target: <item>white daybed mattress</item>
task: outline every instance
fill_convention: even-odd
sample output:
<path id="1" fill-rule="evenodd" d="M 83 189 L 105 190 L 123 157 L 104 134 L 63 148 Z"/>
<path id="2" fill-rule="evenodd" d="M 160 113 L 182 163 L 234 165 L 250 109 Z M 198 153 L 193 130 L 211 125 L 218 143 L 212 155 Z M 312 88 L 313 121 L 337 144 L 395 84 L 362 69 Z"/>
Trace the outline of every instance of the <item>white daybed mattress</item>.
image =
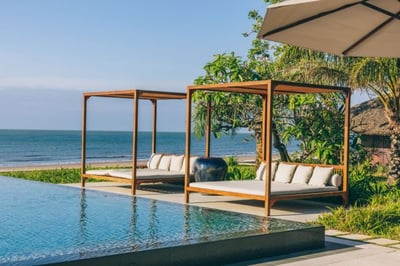
<path id="1" fill-rule="evenodd" d="M 200 188 L 230 192 L 241 193 L 261 196 L 265 196 L 265 185 L 264 181 L 260 180 L 243 180 L 239 181 L 224 181 L 202 182 L 196 182 L 190 183 L 190 187 Z M 334 186 L 316 186 L 305 184 L 271 182 L 271 196 L 282 195 L 298 194 L 307 193 L 325 192 L 332 191 L 338 191 L 338 188 Z"/>
<path id="2" fill-rule="evenodd" d="M 143 168 L 139 168 L 136 172 L 136 176 L 137 180 L 143 180 L 162 179 L 166 179 L 170 178 L 171 179 L 184 178 L 185 173 L 181 171 L 172 171 L 153 169 Z M 114 169 L 94 170 L 90 170 L 85 173 L 90 174 L 96 175 L 116 177 L 130 179 L 132 178 L 132 169 L 126 168 L 128 169 Z"/>

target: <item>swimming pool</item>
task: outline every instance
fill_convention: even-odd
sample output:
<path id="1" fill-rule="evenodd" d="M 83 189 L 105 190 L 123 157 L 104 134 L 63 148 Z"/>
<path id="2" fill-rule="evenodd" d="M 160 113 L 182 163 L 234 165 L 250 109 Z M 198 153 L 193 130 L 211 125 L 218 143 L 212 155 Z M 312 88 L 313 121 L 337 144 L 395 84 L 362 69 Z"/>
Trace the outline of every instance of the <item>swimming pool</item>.
<path id="1" fill-rule="evenodd" d="M 317 248 L 323 246 L 323 228 L 299 223 L 197 207 L 147 199 L 61 186 L 6 177 L 0 177 L 0 265 L 23 265 L 77 262 L 85 263 L 100 258 L 115 258 L 122 253 L 124 260 L 139 259 L 128 256 L 140 254 L 146 262 L 150 257 L 157 261 L 153 256 L 164 256 L 162 252 L 167 253 L 169 257 L 179 256 L 178 261 L 170 260 L 172 264 L 187 263 L 182 257 L 186 256 L 190 259 L 196 259 L 196 251 L 209 252 L 218 249 L 218 257 L 225 247 L 235 254 L 233 246 L 249 241 L 256 246 L 259 240 L 266 244 L 264 239 L 256 239 L 262 236 L 291 232 L 298 235 L 291 235 L 287 241 L 295 243 L 293 236 L 303 239 L 299 244 L 304 248 Z M 313 244 L 303 244 L 305 235 Z M 158 261 L 168 263 L 168 259 L 159 257 Z M 239 240 L 243 242 L 223 242 L 232 239 Z M 187 247 L 180 251 L 175 247 Z M 214 242 L 221 246 L 210 246 Z M 148 253 L 155 250 L 162 253 Z M 148 258 L 144 254 L 150 254 Z"/>

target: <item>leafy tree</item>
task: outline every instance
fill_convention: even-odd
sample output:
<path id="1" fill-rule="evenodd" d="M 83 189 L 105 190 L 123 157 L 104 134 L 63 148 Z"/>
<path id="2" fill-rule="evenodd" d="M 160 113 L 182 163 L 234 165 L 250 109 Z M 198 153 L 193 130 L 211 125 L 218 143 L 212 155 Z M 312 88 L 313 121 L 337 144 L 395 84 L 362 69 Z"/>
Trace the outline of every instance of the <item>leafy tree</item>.
<path id="1" fill-rule="evenodd" d="M 193 115 L 194 123 L 194 130 L 196 135 L 201 136 L 205 134 L 205 128 L 207 109 L 207 103 L 210 102 L 212 106 L 211 119 L 211 130 L 217 137 L 223 134 L 234 134 L 238 128 L 247 128 L 254 133 L 257 145 L 258 154 L 257 158 L 260 158 L 261 142 L 261 113 L 262 99 L 259 95 L 215 92 L 211 94 L 199 91 L 193 95 L 193 100 L 195 104 Z M 214 55 L 214 60 L 206 64 L 204 68 L 206 74 L 197 78 L 194 84 L 201 84 L 248 81 L 260 79 L 260 74 L 254 70 L 253 66 L 258 64 L 255 62 L 248 63 L 233 53 L 227 54 Z M 268 76 L 265 72 L 263 76 Z M 269 68 L 262 67 L 264 70 Z"/>
<path id="2" fill-rule="evenodd" d="M 337 85 L 350 86 L 354 89 L 368 90 L 377 96 L 384 107 L 386 118 L 389 123 L 391 143 L 391 159 L 389 167 L 388 183 L 393 185 L 395 184 L 399 185 L 400 167 L 400 59 L 378 58 L 361 58 L 339 57 L 322 53 L 310 53 L 306 50 L 299 48 L 284 45 L 277 48 L 278 57 L 282 65 L 290 66 L 285 73 L 286 79 L 299 80 L 306 80 L 315 84 L 322 83 Z M 302 52 L 303 56 L 299 56 Z"/>
<path id="3" fill-rule="evenodd" d="M 297 160 L 301 161 L 318 162 L 333 164 L 339 163 L 342 157 L 344 116 L 344 95 L 337 93 L 331 93 L 327 94 L 290 95 L 287 107 L 290 111 L 286 120 L 282 126 L 281 134 L 286 142 L 291 138 L 300 140 L 300 146 L 301 152 Z M 350 61 L 348 59 L 310 50 L 287 45 L 280 45 L 275 48 L 276 52 L 275 71 L 274 76 L 280 79 L 290 81 L 324 85 L 332 85 L 339 86 L 348 84 Z"/>
<path id="4" fill-rule="evenodd" d="M 384 106 L 386 118 L 389 123 L 391 146 L 391 159 L 389 169 L 388 183 L 393 185 L 395 184 L 399 184 L 400 168 L 400 59 L 376 58 L 360 58 L 354 62 L 350 76 L 351 84 L 355 87 L 369 90 L 376 94 L 383 106 Z"/>
<path id="5" fill-rule="evenodd" d="M 338 161 L 341 143 L 338 139 L 343 140 L 343 102 L 340 96 L 325 97 L 312 95 L 304 96 L 293 96 L 277 95 L 274 99 L 274 118 L 272 124 L 273 145 L 278 150 L 283 161 L 290 161 L 291 159 L 282 140 L 286 142 L 292 139 L 300 139 L 302 143 L 300 147 L 303 151 L 300 160 L 311 160 L 317 157 L 319 161 L 333 163 Z M 325 54 L 284 45 L 271 48 L 267 41 L 255 39 L 245 61 L 233 53 L 215 55 L 213 60 L 205 65 L 204 69 L 206 73 L 195 80 L 195 84 L 201 84 L 270 79 L 278 79 L 323 84 L 329 84 L 327 79 L 332 79 L 332 72 L 335 76 L 335 85 L 342 84 L 341 69 L 334 71 L 326 62 L 327 57 Z M 217 136 L 224 134 L 235 134 L 236 128 L 247 128 L 254 133 L 257 144 L 257 158 L 260 159 L 261 143 L 261 99 L 257 96 L 220 93 L 196 93 L 193 98 L 195 103 L 194 116 L 194 127 L 196 135 L 204 135 L 207 105 L 208 100 L 212 104 L 211 131 Z M 255 10 L 249 12 L 249 18 L 255 21 L 251 32 L 243 34 L 247 37 L 258 31 L 263 19 Z M 334 119 L 336 122 L 331 130 L 317 128 L 332 123 L 329 119 Z M 276 51 L 272 61 L 270 51 Z M 328 134 L 335 132 L 334 137 Z M 315 134 L 306 137 L 310 132 Z M 311 123 L 317 120 L 321 123 Z M 329 114 L 333 110 L 336 114 Z M 309 64 L 311 59 L 314 64 Z M 331 59 L 338 60 L 333 56 Z"/>
<path id="6" fill-rule="evenodd" d="M 284 141 L 288 138 L 294 138 L 300 140 L 300 146 L 301 152 L 297 160 L 304 162 L 313 162 L 317 163 L 321 162 L 331 164 L 339 164 L 342 157 L 343 147 L 344 103 L 344 95 L 335 93 L 320 95 L 316 94 L 308 95 L 291 95 L 289 101 L 289 109 L 292 115 L 282 134 Z"/>
<path id="7" fill-rule="evenodd" d="M 193 98 L 195 103 L 194 115 L 194 130 L 197 135 L 204 135 L 207 105 L 207 101 L 211 102 L 213 111 L 211 118 L 211 129 L 215 136 L 222 134 L 235 134 L 236 128 L 248 128 L 249 131 L 254 132 L 254 137 L 256 141 L 257 151 L 256 159 L 258 164 L 262 149 L 261 143 L 262 107 L 262 102 L 260 97 L 255 95 L 216 93 L 210 94 L 200 93 L 196 93 Z M 194 84 L 202 84 L 258 80 L 271 79 L 274 68 L 273 62 L 270 59 L 269 44 L 266 40 L 254 39 L 248 53 L 246 61 L 232 53 L 215 55 L 213 60 L 205 65 L 204 69 L 206 74 L 197 78 Z M 273 120 L 272 130 L 273 140 L 273 145 L 279 151 L 282 160 L 286 161 L 290 160 L 286 147 L 282 142 L 276 122 Z M 264 18 L 255 10 L 251 10 L 248 15 L 250 19 L 255 20 L 251 31 L 243 34 L 246 38 L 258 32 Z M 274 101 L 277 110 L 282 110 L 279 106 L 285 101 L 284 96 L 281 101 Z"/>
<path id="8" fill-rule="evenodd" d="M 315 52 L 285 45 L 275 48 L 282 65 L 289 65 L 300 70 L 294 72 L 293 78 L 302 79 L 312 83 L 325 82 L 336 85 L 351 86 L 355 89 L 365 89 L 371 92 L 377 96 L 384 107 L 387 121 L 389 122 L 391 143 L 391 157 L 389 174 L 388 179 L 389 184 L 399 184 L 400 174 L 400 59 L 376 58 L 359 58 L 339 57 L 323 53 Z M 294 60 L 297 64 L 292 64 Z M 299 53 L 302 49 L 304 51 Z"/>

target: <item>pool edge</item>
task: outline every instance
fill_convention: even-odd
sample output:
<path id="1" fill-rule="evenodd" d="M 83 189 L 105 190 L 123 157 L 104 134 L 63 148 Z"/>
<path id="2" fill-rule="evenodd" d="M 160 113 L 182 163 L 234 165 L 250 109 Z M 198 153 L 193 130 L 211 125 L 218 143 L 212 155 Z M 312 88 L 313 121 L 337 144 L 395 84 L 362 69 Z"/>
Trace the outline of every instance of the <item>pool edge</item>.
<path id="1" fill-rule="evenodd" d="M 221 240 L 177 246 L 106 256 L 87 259 L 56 263 L 50 265 L 96 265 L 100 266 L 105 265 L 161 265 L 196 265 L 218 265 L 238 262 L 287 254 L 302 251 L 320 249 L 325 248 L 325 228 L 321 225 L 301 229 L 278 232 Z"/>

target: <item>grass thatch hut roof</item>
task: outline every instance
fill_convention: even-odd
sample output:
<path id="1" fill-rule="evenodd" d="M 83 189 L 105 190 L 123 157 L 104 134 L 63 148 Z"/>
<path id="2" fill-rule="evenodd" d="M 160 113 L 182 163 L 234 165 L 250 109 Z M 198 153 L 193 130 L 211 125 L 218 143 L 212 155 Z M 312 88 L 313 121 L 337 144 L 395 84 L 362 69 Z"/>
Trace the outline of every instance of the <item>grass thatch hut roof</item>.
<path id="1" fill-rule="evenodd" d="M 365 135 L 371 135 L 388 136 L 390 135 L 387 118 L 386 119 L 384 108 L 379 99 L 375 98 L 375 99 L 370 100 L 354 106 L 351 109 L 351 131 L 357 133 Z"/>

